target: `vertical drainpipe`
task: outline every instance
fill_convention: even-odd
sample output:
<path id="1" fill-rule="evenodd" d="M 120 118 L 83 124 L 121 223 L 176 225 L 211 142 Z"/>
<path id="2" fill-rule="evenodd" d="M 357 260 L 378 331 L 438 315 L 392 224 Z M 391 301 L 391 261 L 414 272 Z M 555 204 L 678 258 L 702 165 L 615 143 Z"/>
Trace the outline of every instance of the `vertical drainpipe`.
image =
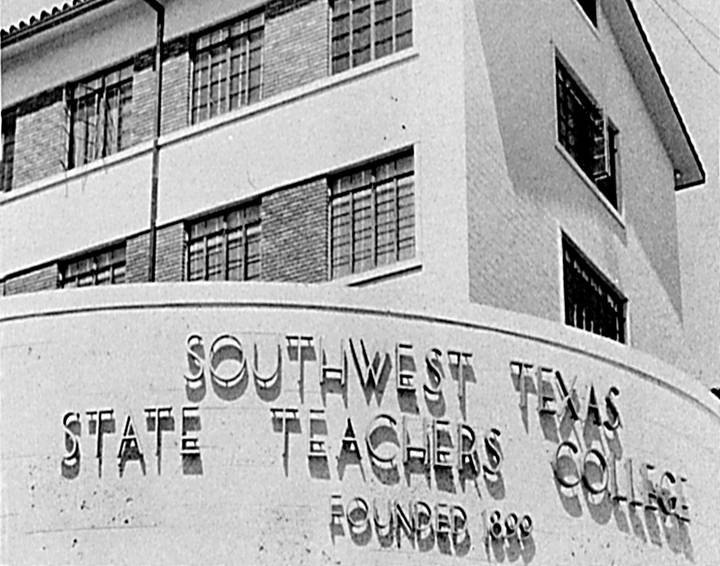
<path id="1" fill-rule="evenodd" d="M 155 123 L 152 153 L 152 174 L 151 183 L 150 206 L 149 249 L 148 281 L 155 282 L 157 214 L 159 174 L 159 165 L 160 149 L 159 140 L 161 133 L 162 87 L 162 50 L 164 39 L 164 19 L 165 13 L 164 6 L 156 0 L 143 0 L 157 13 L 156 26 L 155 67 L 156 73 L 154 119 Z"/>

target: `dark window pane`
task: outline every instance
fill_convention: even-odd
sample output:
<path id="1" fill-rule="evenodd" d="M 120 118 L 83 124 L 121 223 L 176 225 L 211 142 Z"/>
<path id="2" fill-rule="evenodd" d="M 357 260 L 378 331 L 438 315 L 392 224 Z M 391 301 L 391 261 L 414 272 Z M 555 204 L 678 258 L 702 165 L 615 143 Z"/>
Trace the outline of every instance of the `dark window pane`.
<path id="1" fill-rule="evenodd" d="M 60 287 L 65 288 L 115 284 L 124 282 L 125 276 L 125 243 L 66 263 L 60 265 Z"/>
<path id="2" fill-rule="evenodd" d="M 188 249 L 188 280 L 204 279 L 209 280 L 230 280 L 239 281 L 260 277 L 260 235 L 259 206 L 254 204 L 197 221 L 186 227 L 189 238 Z"/>
<path id="3" fill-rule="evenodd" d="M 192 91 L 193 109 L 191 117 L 194 123 L 261 99 L 262 85 L 262 53 L 264 38 L 264 13 L 258 13 L 198 38 L 195 43 L 194 67 Z"/>
<path id="4" fill-rule="evenodd" d="M 605 280 L 597 269 L 579 253 L 569 241 L 563 238 L 563 269 L 565 304 L 565 321 L 568 325 L 610 338 L 620 342 L 625 342 L 625 300 L 614 287 Z"/>
<path id="5" fill-rule="evenodd" d="M 331 51 L 332 73 L 337 73 L 412 46 L 412 4 L 410 0 L 339 0 L 332 3 L 331 36 Z"/>
<path id="6" fill-rule="evenodd" d="M 413 154 L 409 153 L 389 158 L 335 178 L 330 184 L 331 192 L 330 222 L 331 238 L 331 273 L 334 278 L 414 257 Z"/>
<path id="7" fill-rule="evenodd" d="M 77 84 L 72 90 L 70 101 L 72 129 L 70 157 L 70 166 L 78 166 L 112 154 L 130 145 L 129 118 L 132 105 L 132 66 L 128 65 L 120 69 L 116 69 Z"/>

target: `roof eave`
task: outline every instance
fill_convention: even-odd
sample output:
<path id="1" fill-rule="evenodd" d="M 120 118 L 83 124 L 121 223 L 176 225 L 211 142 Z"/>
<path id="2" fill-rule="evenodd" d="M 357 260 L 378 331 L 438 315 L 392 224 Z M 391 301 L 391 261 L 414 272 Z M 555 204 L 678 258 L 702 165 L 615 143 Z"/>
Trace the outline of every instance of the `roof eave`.
<path id="1" fill-rule="evenodd" d="M 620 2 L 616 0 L 604 0 L 604 10 L 615 32 L 619 45 L 644 101 L 655 124 L 660 138 L 676 171 L 680 173 L 675 182 L 675 189 L 680 190 L 703 184 L 706 178 L 704 168 L 657 59 L 631 0 Z M 642 46 L 644 53 L 633 53 L 628 43 L 635 43 L 636 47 Z M 622 32 L 626 30 L 635 35 L 635 39 L 624 38 Z M 632 29 L 625 27 L 627 21 L 632 20 Z M 629 19 L 622 12 L 630 15 Z M 623 28 L 618 33 L 616 28 Z"/>
<path id="2" fill-rule="evenodd" d="M 15 31 L 6 32 L 3 37 L 1 43 L 2 48 L 7 48 L 11 46 L 38 34 L 53 28 L 75 18 L 112 2 L 116 0 L 86 0 L 70 7 L 64 10 L 60 10 L 56 13 L 51 13 L 45 17 L 40 17 L 37 21 L 22 25 L 22 27 L 12 26 L 10 29 L 17 27 Z"/>

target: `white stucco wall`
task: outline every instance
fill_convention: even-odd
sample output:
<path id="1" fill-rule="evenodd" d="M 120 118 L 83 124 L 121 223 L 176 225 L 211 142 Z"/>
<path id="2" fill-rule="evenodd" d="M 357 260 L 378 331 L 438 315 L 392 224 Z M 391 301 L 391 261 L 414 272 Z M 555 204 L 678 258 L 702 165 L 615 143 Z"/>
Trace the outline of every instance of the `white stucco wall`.
<path id="1" fill-rule="evenodd" d="M 116 240 L 147 230 L 149 225 L 150 203 L 149 179 L 151 174 L 151 157 L 146 144 L 126 153 L 92 163 L 79 173 L 73 170 L 24 187 L 20 193 L 6 192 L 0 206 L 0 236 L 2 243 L 0 250 L 0 272 L 4 275 Z M 136 155 L 127 159 L 129 152 Z"/>
<path id="2" fill-rule="evenodd" d="M 534 564 L 713 565 L 719 551 L 714 515 L 720 500 L 715 486 L 720 468 L 720 412 L 710 395 L 686 376 L 652 358 L 586 334 L 521 315 L 471 305 L 435 305 L 420 311 L 399 293 L 356 293 L 339 289 L 259 284 L 239 285 L 199 284 L 73 290 L 4 299 L 0 322 L 3 396 L 0 404 L 2 496 L 2 562 L 16 564 L 178 563 L 313 564 L 467 564 L 523 561 Z M 623 468 L 631 459 L 636 472 L 648 463 L 656 467 L 649 477 L 655 484 L 666 470 L 682 478 L 691 523 L 678 522 L 675 516 L 588 493 L 587 487 L 562 488 L 552 471 L 557 449 L 563 439 L 578 444 L 582 455 L 592 445 Z M 382 413 L 395 419 L 394 428 L 373 431 L 369 440 L 382 455 L 396 454 L 403 418 L 407 418 L 411 444 L 422 445 L 422 420 L 441 429 L 436 446 L 455 451 L 457 424 L 464 423 L 477 432 L 479 463 L 494 466 L 483 437 L 493 434 L 503 454 L 499 473 L 461 482 L 455 464 L 447 472 L 407 470 L 397 458 L 395 474 L 372 467 L 366 436 L 373 419 Z M 442 504 L 461 506 L 468 518 L 455 541 L 421 531 L 413 544 L 404 533 L 382 546 L 376 531 L 350 533 L 347 517 L 332 517 L 331 495 L 346 508 L 354 497 L 378 503 L 383 522 L 388 499 L 407 508 L 411 501 L 424 501 L 435 518 Z M 281 375 L 263 394 L 252 376 L 243 377 L 237 387 L 224 389 L 204 370 L 204 389 L 189 388 L 185 377 L 199 370 L 187 360 L 186 341 L 192 333 L 202 337 L 206 360 L 215 337 L 227 333 L 239 339 L 243 357 L 215 359 L 218 376 L 229 378 L 241 359 L 254 364 L 254 345 L 258 348 L 260 373 L 270 375 L 279 346 Z M 485 543 L 482 516 L 496 510 L 533 518 L 531 536 Z M 386 384 L 365 397 L 349 341 L 358 349 L 361 340 L 386 368 Z M 347 356 L 347 390 L 320 389 L 318 359 L 338 365 L 341 339 Z M 157 467 L 156 432 L 144 410 L 160 406 L 172 408 L 173 427 L 162 432 L 161 469 Z M 101 464 L 88 412 L 113 409 L 114 430 L 104 433 Z M 613 398 L 623 426 L 611 433 L 593 424 L 589 408 L 592 387 L 603 423 L 615 420 L 605 396 L 615 386 Z M 442 403 L 432 403 L 422 386 L 436 386 L 426 359 L 433 347 L 442 370 Z M 313 429 L 313 439 L 325 441 L 326 461 L 308 458 L 310 409 L 325 409 Z M 146 465 L 128 459 L 121 477 L 118 466 L 123 434 L 137 441 Z M 184 465 L 180 452 L 184 427 L 187 437 L 198 437 L 202 467 Z M 559 416 L 564 411 L 555 371 L 574 392 L 579 421 Z M 273 421 L 271 408 L 296 408 L 300 421 L 291 423 L 285 459 L 282 421 Z M 468 352 L 464 403 L 451 351 Z M 396 344 L 405 344 L 401 366 L 410 376 L 411 391 L 398 393 Z M 357 438 L 360 464 L 341 449 L 349 418 Z M 537 367 L 542 366 L 546 405 L 557 414 L 538 414 Z M 301 383 L 294 334 L 309 336 Z M 67 413 L 77 413 L 81 425 L 67 438 L 62 423 Z M 533 364 L 521 386 L 511 362 Z M 62 467 L 64 457 L 73 450 L 78 441 L 79 467 Z M 197 407 L 198 423 L 183 419 L 183 407 Z M 562 478 L 574 479 L 573 465 L 565 459 Z M 646 497 L 635 474 L 635 497 Z M 619 477 L 620 491 L 629 495 L 626 478 Z M 591 486 L 603 480 L 588 469 Z M 135 435 L 124 428 L 130 415 Z"/>
<path id="3" fill-rule="evenodd" d="M 523 272 L 507 268 L 508 285 L 492 289 L 480 287 L 472 293 L 473 299 L 562 321 L 560 230 L 567 234 L 628 299 L 629 344 L 658 356 L 673 364 L 681 363 L 685 350 L 683 332 L 673 168 L 602 10 L 598 7 L 598 27 L 593 27 L 574 0 L 563 0 L 546 4 L 474 2 L 474 12 L 466 25 L 478 31 L 484 56 L 470 54 L 469 68 L 487 63 L 489 78 L 468 72 L 468 88 L 481 89 L 477 84 L 489 79 L 502 144 L 493 137 L 470 149 L 469 162 L 485 161 L 479 170 L 497 172 L 502 180 L 495 186 L 482 180 L 485 187 L 475 207 L 486 216 L 471 233 L 471 245 L 498 255 L 503 248 L 511 250 L 510 257 L 522 257 Z M 564 155 L 557 141 L 555 54 L 560 54 L 619 130 L 620 214 L 615 214 L 573 165 L 571 157 Z M 515 288 L 537 284 L 541 297 L 511 293 Z M 501 224 L 509 219 L 514 229 L 510 235 L 482 228 Z M 482 271 L 484 256 L 480 254 L 471 259 L 471 273 Z M 480 110 L 469 108 L 468 128 Z M 506 161 L 507 174 L 492 162 L 498 160 Z M 556 301 L 547 301 L 544 294 L 551 289 Z M 472 154 L 486 150 L 491 158 Z M 482 198 L 493 202 L 483 210 Z M 492 123 L 492 115 L 483 119 Z"/>

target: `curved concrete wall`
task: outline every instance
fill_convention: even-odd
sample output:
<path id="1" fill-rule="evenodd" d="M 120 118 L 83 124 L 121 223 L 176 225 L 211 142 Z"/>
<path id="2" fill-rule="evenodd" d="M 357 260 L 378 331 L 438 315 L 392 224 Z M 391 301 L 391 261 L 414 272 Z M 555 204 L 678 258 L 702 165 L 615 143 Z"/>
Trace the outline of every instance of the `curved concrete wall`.
<path id="1" fill-rule="evenodd" d="M 623 346 L 542 320 L 481 307 L 417 305 L 398 297 L 333 288 L 280 285 L 178 285 L 53 292 L 3 300 L 1 401 L 2 563 L 303 564 L 470 564 L 492 562 L 547 564 L 712 564 L 720 552 L 717 531 L 720 414 L 703 388 L 672 368 Z"/>

